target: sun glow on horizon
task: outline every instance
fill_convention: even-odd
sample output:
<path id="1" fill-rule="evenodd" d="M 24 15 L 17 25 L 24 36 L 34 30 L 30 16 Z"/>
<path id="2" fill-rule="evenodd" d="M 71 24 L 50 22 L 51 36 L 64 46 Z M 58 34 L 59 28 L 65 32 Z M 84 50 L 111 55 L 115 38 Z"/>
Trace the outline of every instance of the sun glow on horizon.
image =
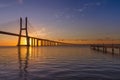
<path id="1" fill-rule="evenodd" d="M 21 38 L 21 42 L 20 43 L 21 45 L 25 45 L 26 43 L 26 39 L 25 38 Z"/>

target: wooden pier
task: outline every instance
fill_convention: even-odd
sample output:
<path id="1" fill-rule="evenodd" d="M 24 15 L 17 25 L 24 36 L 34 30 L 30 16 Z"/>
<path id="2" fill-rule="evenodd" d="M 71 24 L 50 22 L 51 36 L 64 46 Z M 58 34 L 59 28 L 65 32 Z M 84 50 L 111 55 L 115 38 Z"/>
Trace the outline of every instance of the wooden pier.
<path id="1" fill-rule="evenodd" d="M 94 50 L 98 51 L 102 51 L 104 53 L 108 53 L 108 49 L 111 50 L 111 53 L 114 54 L 117 52 L 114 50 L 118 50 L 117 51 L 120 55 L 120 44 L 94 44 L 89 46 Z"/>

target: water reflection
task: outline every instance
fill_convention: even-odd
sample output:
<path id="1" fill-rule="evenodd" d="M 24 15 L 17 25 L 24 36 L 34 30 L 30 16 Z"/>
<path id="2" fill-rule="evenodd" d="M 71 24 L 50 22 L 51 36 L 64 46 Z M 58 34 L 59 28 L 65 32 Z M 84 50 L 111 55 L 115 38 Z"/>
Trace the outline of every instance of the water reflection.
<path id="1" fill-rule="evenodd" d="M 112 57 L 112 55 L 108 53 L 109 54 L 102 54 L 102 52 L 92 51 L 94 50 L 89 49 L 89 47 L 67 47 L 61 46 L 59 47 L 14 47 L 0 48 L 0 80 L 89 80 L 120 80 L 120 75 L 119 77 L 120 71 L 120 57 L 115 57 L 117 56 Z"/>
<path id="2" fill-rule="evenodd" d="M 20 80 L 22 79 L 23 80 L 28 80 L 28 73 L 29 73 L 27 69 L 28 69 L 29 55 L 30 51 L 30 47 L 18 47 L 18 55 L 19 63 L 19 67 L 20 73 L 19 74 Z"/>

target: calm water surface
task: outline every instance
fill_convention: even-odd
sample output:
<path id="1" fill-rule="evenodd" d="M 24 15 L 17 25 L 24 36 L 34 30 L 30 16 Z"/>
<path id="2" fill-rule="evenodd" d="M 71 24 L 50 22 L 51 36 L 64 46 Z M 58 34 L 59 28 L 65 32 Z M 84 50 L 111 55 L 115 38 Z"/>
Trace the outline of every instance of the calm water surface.
<path id="1" fill-rule="evenodd" d="M 0 80 L 120 80 L 120 56 L 113 55 L 109 54 L 104 54 L 101 52 L 94 51 L 89 48 L 90 47 L 76 46 L 78 47 L 72 46 L 67 47 L 63 46 L 58 46 L 60 47 L 36 47 L 32 48 L 22 47 L 21 48 L 15 47 L 0 47 Z"/>

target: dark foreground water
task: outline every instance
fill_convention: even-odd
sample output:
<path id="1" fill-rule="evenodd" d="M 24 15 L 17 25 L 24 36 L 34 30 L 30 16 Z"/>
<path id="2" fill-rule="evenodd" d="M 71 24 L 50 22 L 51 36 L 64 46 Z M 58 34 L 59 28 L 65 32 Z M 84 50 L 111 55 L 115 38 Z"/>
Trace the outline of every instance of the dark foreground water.
<path id="1" fill-rule="evenodd" d="M 104 54 L 101 52 L 94 51 L 87 47 L 77 46 L 79 47 L 72 46 L 68 47 L 62 46 L 58 46 L 60 47 L 41 47 L 37 48 L 37 47 L 32 48 L 20 47 L 22 48 L 14 47 L 0 47 L 0 80 L 120 80 L 120 56 L 108 54 Z"/>

